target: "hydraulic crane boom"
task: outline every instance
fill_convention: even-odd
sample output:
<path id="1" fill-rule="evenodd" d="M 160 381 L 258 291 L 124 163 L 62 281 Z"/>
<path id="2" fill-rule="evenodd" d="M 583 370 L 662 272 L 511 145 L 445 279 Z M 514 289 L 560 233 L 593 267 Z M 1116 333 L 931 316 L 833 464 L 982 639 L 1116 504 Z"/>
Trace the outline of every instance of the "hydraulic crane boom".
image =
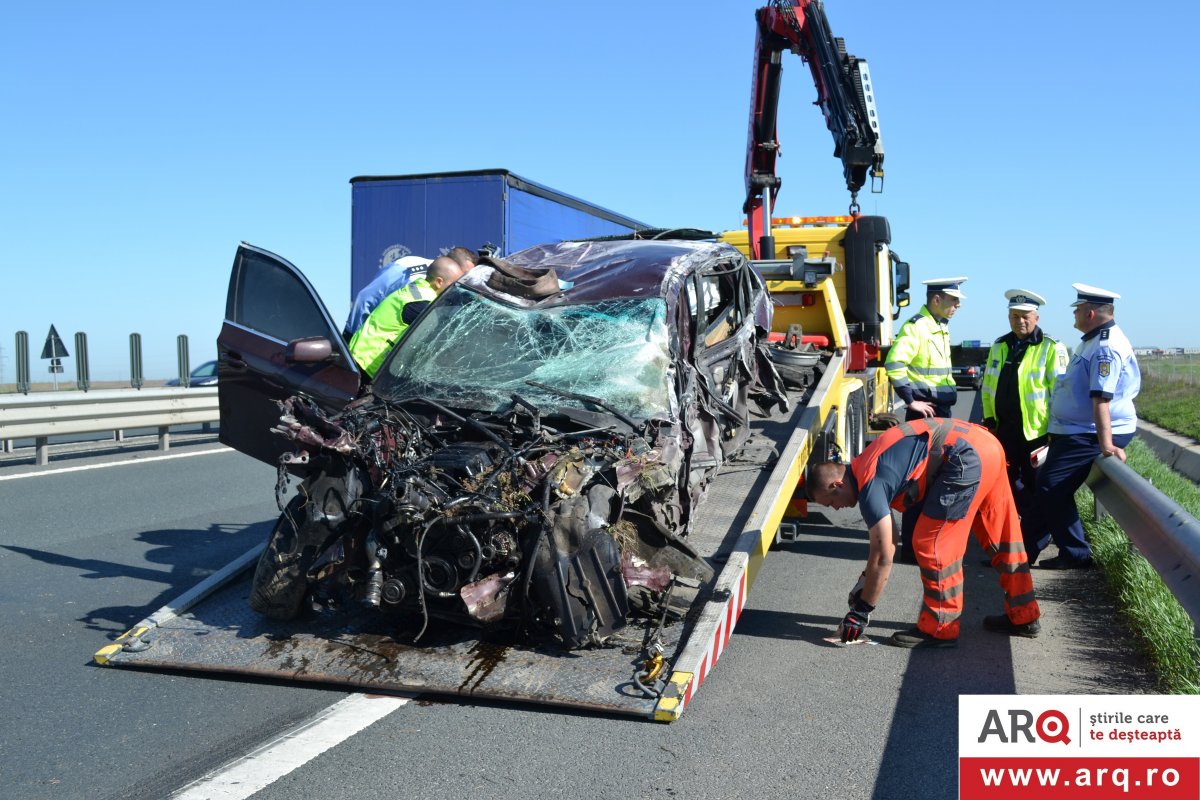
<path id="1" fill-rule="evenodd" d="M 788 49 L 808 62 L 817 91 L 817 100 L 835 142 L 834 155 L 842 160 L 847 187 L 851 193 L 850 214 L 858 214 L 857 191 L 863 186 L 869 169 L 873 191 L 882 191 L 884 153 L 867 61 L 846 53 L 843 40 L 832 36 L 821 0 L 774 0 L 772 5 L 758 9 L 754 75 L 746 164 L 746 199 L 743 210 L 747 215 L 751 246 L 754 258 L 774 258 L 774 244 L 769 221 L 781 180 L 776 173 L 776 159 L 779 147 L 776 131 L 783 51 Z"/>

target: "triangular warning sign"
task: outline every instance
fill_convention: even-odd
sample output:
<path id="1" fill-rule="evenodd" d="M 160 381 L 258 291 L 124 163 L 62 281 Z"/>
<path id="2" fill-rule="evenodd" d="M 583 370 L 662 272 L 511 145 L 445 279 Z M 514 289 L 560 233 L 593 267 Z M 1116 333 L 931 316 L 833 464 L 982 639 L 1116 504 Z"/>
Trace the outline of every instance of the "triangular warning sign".
<path id="1" fill-rule="evenodd" d="M 52 324 L 46 339 L 41 356 L 42 359 L 49 359 L 69 357 L 69 354 L 66 349 L 53 324 Z"/>

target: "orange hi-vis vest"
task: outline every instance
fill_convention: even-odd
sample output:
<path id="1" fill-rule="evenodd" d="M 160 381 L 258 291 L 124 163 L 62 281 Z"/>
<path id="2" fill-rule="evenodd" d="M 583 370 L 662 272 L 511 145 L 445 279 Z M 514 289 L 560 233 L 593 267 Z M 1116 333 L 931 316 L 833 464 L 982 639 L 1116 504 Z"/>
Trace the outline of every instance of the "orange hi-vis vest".
<path id="1" fill-rule="evenodd" d="M 902 438 L 915 436 L 928 435 L 926 456 L 913 468 L 900 492 L 891 501 L 891 508 L 902 512 L 925 496 L 927 489 L 933 482 L 943 463 L 942 450 L 947 445 L 951 445 L 971 429 L 958 421 L 944 418 L 931 418 L 927 420 L 915 420 L 904 422 L 886 431 L 874 440 L 850 465 L 851 470 L 860 492 L 875 476 L 879 459 L 886 450 Z M 933 453 L 939 454 L 934 458 L 930 458 Z"/>

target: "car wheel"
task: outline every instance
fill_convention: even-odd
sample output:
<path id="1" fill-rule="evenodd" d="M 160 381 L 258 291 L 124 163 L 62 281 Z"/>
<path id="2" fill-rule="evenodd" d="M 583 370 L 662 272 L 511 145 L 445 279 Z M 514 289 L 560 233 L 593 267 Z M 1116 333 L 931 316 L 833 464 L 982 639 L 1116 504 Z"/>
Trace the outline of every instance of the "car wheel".
<path id="1" fill-rule="evenodd" d="M 252 583 L 249 604 L 253 610 L 271 619 L 290 620 L 298 615 L 309 588 L 306 574 L 327 531 L 306 525 L 305 497 L 297 496 L 291 500 L 277 521 L 267 545 L 258 561 Z"/>

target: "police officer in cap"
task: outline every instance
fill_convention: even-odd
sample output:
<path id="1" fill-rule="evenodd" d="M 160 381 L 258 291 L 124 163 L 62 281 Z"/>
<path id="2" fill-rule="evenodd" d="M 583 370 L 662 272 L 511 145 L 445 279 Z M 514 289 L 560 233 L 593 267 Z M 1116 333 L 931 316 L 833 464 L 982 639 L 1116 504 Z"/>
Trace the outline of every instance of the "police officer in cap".
<path id="1" fill-rule="evenodd" d="M 1023 520 L 1031 520 L 1033 495 L 1036 485 L 1036 474 L 1032 456 L 1047 445 L 1050 396 L 1057 379 L 1067 368 L 1069 356 L 1064 346 L 1046 335 L 1038 325 L 1040 307 L 1046 300 L 1036 293 L 1025 289 L 1012 289 L 1006 292 L 1010 332 L 996 339 L 988 353 L 981 390 L 983 424 L 993 432 L 1002 444 L 1008 465 L 1007 474 L 1019 514 Z"/>
<path id="2" fill-rule="evenodd" d="M 900 327 L 887 354 L 885 367 L 894 391 L 906 404 L 906 421 L 932 417 L 949 418 L 958 394 L 952 372 L 950 339 L 948 325 L 965 296 L 960 286 L 967 281 L 965 277 L 926 280 L 927 296 L 925 305 Z M 921 510 L 918 504 L 903 513 L 899 561 L 915 563 L 912 547 L 912 535 Z"/>
<path id="3" fill-rule="evenodd" d="M 928 287 L 926 304 L 900 327 L 889 350 L 885 366 L 895 392 L 906 404 L 906 420 L 930 417 L 949 417 L 956 398 L 957 392 L 951 369 L 951 351 L 948 325 L 965 296 L 960 287 L 968 278 L 960 277 L 922 281 Z"/>
<path id="4" fill-rule="evenodd" d="M 1125 461 L 1124 448 L 1136 433 L 1136 414 L 1133 401 L 1140 389 L 1140 371 L 1131 343 L 1114 321 L 1114 304 L 1120 294 L 1076 282 L 1077 297 L 1074 306 L 1074 327 L 1083 333 L 1064 374 L 1058 380 L 1050 402 L 1048 431 L 1051 439 L 1046 464 L 1038 471 L 1036 499 L 1039 524 L 1025 528 L 1033 532 L 1026 541 L 1028 560 L 1032 564 L 1051 539 L 1058 545 L 1058 555 L 1040 564 L 1046 569 L 1070 569 L 1090 566 L 1093 558 L 1075 506 L 1074 493 L 1084 482 L 1096 457 L 1115 457 Z"/>

